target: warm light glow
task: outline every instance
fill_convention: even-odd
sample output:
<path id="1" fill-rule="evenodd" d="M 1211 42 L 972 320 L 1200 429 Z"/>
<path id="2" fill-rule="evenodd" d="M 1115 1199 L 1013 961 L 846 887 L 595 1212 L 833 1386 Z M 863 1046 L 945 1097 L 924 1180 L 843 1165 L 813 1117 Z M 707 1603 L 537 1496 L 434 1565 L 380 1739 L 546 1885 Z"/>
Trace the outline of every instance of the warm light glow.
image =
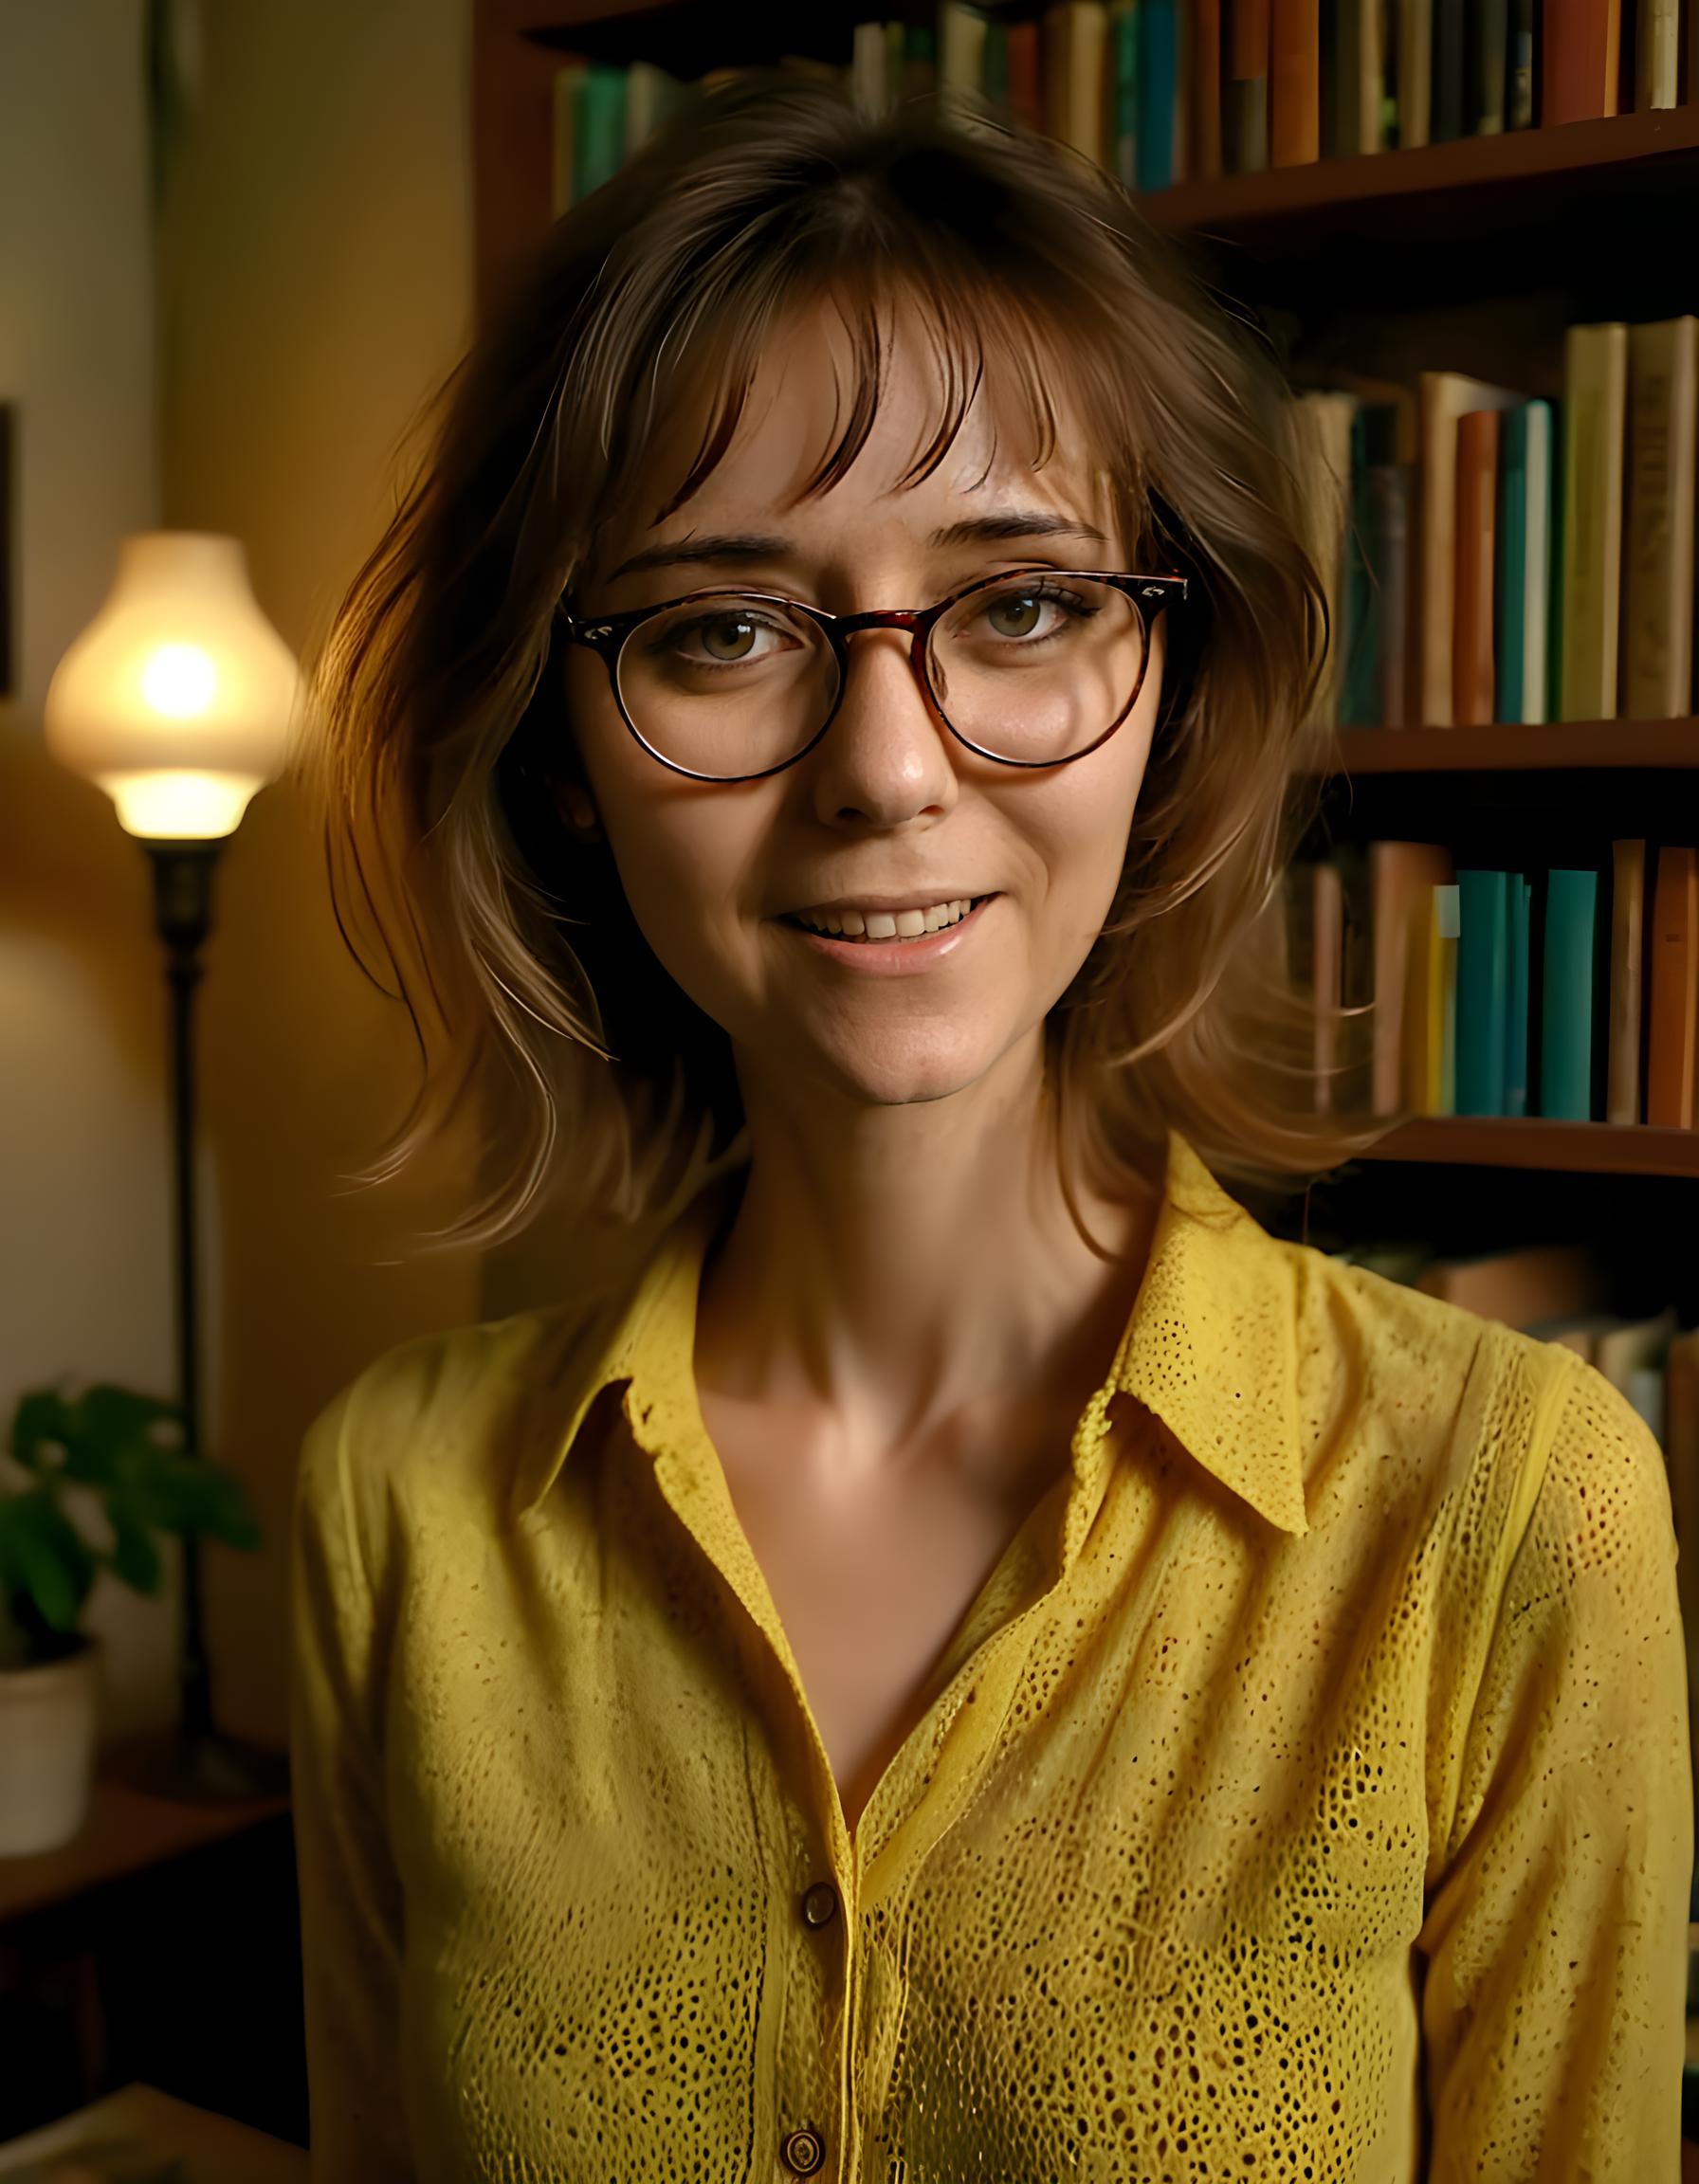
<path id="1" fill-rule="evenodd" d="M 61 763 L 95 781 L 113 797 L 120 824 L 131 833 L 153 839 L 208 839 L 233 831 L 252 795 L 281 772 L 304 693 L 294 655 L 261 611 L 249 587 L 245 550 L 235 537 L 190 532 L 155 532 L 123 539 L 115 581 L 98 614 L 66 650 L 50 682 L 44 713 L 47 748 Z"/>
<path id="2" fill-rule="evenodd" d="M 217 682 L 217 665 L 209 654 L 198 646 L 181 644 L 163 644 L 142 666 L 140 681 L 143 697 L 156 712 L 179 719 L 204 715 L 210 708 Z"/>

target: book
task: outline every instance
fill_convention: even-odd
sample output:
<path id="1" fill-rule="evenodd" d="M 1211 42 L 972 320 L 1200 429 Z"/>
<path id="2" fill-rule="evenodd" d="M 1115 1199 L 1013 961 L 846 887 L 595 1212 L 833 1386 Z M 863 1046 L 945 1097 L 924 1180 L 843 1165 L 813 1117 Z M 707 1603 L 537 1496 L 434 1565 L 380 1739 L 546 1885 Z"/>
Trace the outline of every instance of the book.
<path id="1" fill-rule="evenodd" d="M 1191 88 L 1191 118 L 1188 130 L 1189 172 L 1195 179 L 1215 179 L 1224 174 L 1221 99 L 1223 0 L 1194 0 Z"/>
<path id="2" fill-rule="evenodd" d="M 1434 0 L 1398 0 L 1398 45 L 1397 68 L 1398 126 L 1398 144 L 1400 149 L 1419 148 L 1430 143 L 1433 73 Z"/>
<path id="3" fill-rule="evenodd" d="M 1591 869 L 1558 868 L 1548 870 L 1544 939 L 1539 1112 L 1542 1116 L 1583 1120 L 1592 1119 L 1592 1038 L 1598 873 Z"/>
<path id="4" fill-rule="evenodd" d="M 1042 25 L 1037 17 L 1008 23 L 1006 34 L 1006 64 L 1008 82 L 1008 100 L 1011 116 L 1023 125 L 1037 131 L 1043 124 Z"/>
<path id="5" fill-rule="evenodd" d="M 1490 724 L 1497 717 L 1494 710 L 1496 527 L 1501 412 L 1490 409 L 1466 411 L 1457 422 L 1454 520 L 1455 537 L 1452 719 L 1459 726 Z"/>
<path id="6" fill-rule="evenodd" d="M 1529 982 L 1532 882 L 1525 876 L 1513 872 L 1507 876 L 1508 910 L 1508 951 L 1504 1115 L 1521 1118 L 1528 1113 L 1528 1084 Z"/>
<path id="7" fill-rule="evenodd" d="M 1431 85 L 1430 139 L 1434 143 L 1457 140 L 1464 133 L 1465 23 L 1465 0 L 1431 0 L 1434 28 Z"/>
<path id="8" fill-rule="evenodd" d="M 977 100 L 983 95 L 984 56 L 989 25 L 988 18 L 963 0 L 939 0 L 937 18 L 938 58 L 938 82 L 943 114 L 959 121 L 973 117 Z"/>
<path id="9" fill-rule="evenodd" d="M 1178 90 L 1178 48 L 1177 0 L 1141 0 L 1139 11 L 1138 94 L 1138 172 L 1141 190 L 1155 190 L 1169 187 L 1176 178 L 1176 127 Z"/>
<path id="10" fill-rule="evenodd" d="M 854 25 L 850 73 L 850 91 L 856 109 L 869 118 L 879 118 L 888 113 L 891 103 L 891 82 L 887 61 L 889 42 L 886 24 L 876 20 Z"/>
<path id="11" fill-rule="evenodd" d="M 1606 1121 L 1635 1125 L 1641 1119 L 1642 971 L 1645 943 L 1644 914 L 1647 843 L 1642 838 L 1613 841 L 1612 926 L 1609 997 L 1609 1058 Z"/>
<path id="12" fill-rule="evenodd" d="M 1459 417 L 1471 410 L 1515 408 L 1525 398 L 1520 393 L 1455 372 L 1423 371 L 1417 380 L 1419 449 L 1418 642 L 1414 648 L 1414 666 L 1417 681 L 1408 711 L 1415 725 L 1452 726 L 1452 660 L 1454 619 L 1456 446 Z"/>
<path id="13" fill-rule="evenodd" d="M 1515 876 L 1504 871 L 1459 867 L 1460 910 L 1455 1018 L 1456 1056 L 1454 1112 L 1460 1115 L 1499 1116 L 1505 1113 L 1506 1024 L 1508 995 L 1510 884 Z"/>
<path id="14" fill-rule="evenodd" d="M 1565 442 L 1562 574 L 1562 719 L 1589 720 L 1617 718 L 1623 487 L 1629 334 L 1623 321 L 1570 325 L 1565 336 Z"/>
<path id="15" fill-rule="evenodd" d="M 1315 162 L 1320 156 L 1320 0 L 1270 0 L 1269 165 L 1274 168 Z"/>
<path id="16" fill-rule="evenodd" d="M 1478 0 L 1466 15 L 1464 34 L 1467 41 L 1464 58 L 1464 133 L 1476 136 L 1501 135 L 1507 128 L 1507 82 L 1509 39 L 1508 0 Z"/>
<path id="17" fill-rule="evenodd" d="M 586 62 L 569 62 L 557 68 L 552 79 L 553 132 L 552 139 L 551 218 L 558 219 L 574 203 L 575 150 L 575 119 L 578 100 L 578 85 L 588 70 Z"/>
<path id="18" fill-rule="evenodd" d="M 1635 106 L 1636 111 L 1674 107 L 1678 102 L 1678 62 L 1680 28 L 1680 0 L 1638 0 L 1635 27 Z"/>
<path id="19" fill-rule="evenodd" d="M 1229 10 L 1226 41 L 1224 151 L 1230 173 L 1265 173 L 1270 165 L 1269 128 L 1269 101 L 1270 0 L 1225 0 Z"/>
<path id="20" fill-rule="evenodd" d="M 1376 839 L 1368 845 L 1373 962 L 1371 1113 L 1392 1115 L 1406 1104 L 1406 1020 L 1412 1006 L 1409 998 L 1418 931 L 1424 959 L 1428 951 L 1432 889 L 1452 880 L 1452 864 L 1450 850 L 1434 844 Z"/>
<path id="21" fill-rule="evenodd" d="M 1622 554 L 1623 717 L 1633 719 L 1674 719 L 1689 714 L 1693 674 L 1695 470 L 1699 418 L 1699 317 L 1689 315 L 1628 328 L 1628 502 Z"/>
<path id="22" fill-rule="evenodd" d="M 1507 128 L 1512 130 L 1532 128 L 1535 118 L 1534 64 L 1534 26 L 1538 0 L 1510 0 L 1507 82 Z"/>
<path id="23" fill-rule="evenodd" d="M 626 72 L 623 68 L 593 61 L 585 69 L 575 83 L 573 112 L 573 203 L 580 202 L 615 175 L 626 155 Z"/>
<path id="24" fill-rule="evenodd" d="M 1699 1029 L 1699 848 L 1660 844 L 1656 847 L 1647 971 L 1650 1000 L 1646 1073 L 1646 1119 L 1649 1124 L 1670 1127 L 1693 1127 L 1695 1120 L 1695 1042 Z"/>
<path id="25" fill-rule="evenodd" d="M 1043 12 L 1043 56 L 1042 80 L 1046 133 L 1099 165 L 1107 165 L 1103 91 L 1105 70 L 1108 18 L 1103 0 L 1052 0 Z M 1159 0 L 1142 0 L 1145 11 Z"/>
<path id="26" fill-rule="evenodd" d="M 1543 0 L 1544 45 L 1540 125 L 1552 126 L 1581 119 L 1613 116 L 1617 112 L 1621 0 Z"/>
<path id="27" fill-rule="evenodd" d="M 650 62 L 640 59 L 630 64 L 626 73 L 625 158 L 629 159 L 683 105 L 689 88 L 681 78 Z"/>
<path id="28" fill-rule="evenodd" d="M 1549 402 L 1536 398 L 1504 412 L 1499 494 L 1497 612 L 1498 713 L 1504 720 L 1536 724 L 1548 719 L 1546 673 L 1551 539 L 1550 499 L 1552 408 Z"/>
<path id="29" fill-rule="evenodd" d="M 1141 0 L 1109 0 L 1105 65 L 1105 88 L 1109 110 L 1105 121 L 1113 173 L 1129 191 L 1139 188 Z"/>

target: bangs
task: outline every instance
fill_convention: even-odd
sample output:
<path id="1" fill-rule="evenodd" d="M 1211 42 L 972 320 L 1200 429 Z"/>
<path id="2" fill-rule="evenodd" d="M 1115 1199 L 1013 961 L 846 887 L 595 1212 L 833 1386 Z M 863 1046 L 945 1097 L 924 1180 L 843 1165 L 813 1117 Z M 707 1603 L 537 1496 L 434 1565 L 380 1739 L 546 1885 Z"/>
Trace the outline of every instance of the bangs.
<path id="1" fill-rule="evenodd" d="M 674 328 L 665 355 L 635 372 L 648 395 L 621 406 L 634 426 L 610 469 L 595 526 L 597 539 L 632 518 L 650 529 L 688 503 L 714 473 L 737 439 L 763 357 L 781 350 L 788 330 L 818 309 L 833 309 L 850 340 L 848 391 L 834 381 L 833 427 L 797 497 L 802 501 L 827 494 L 848 475 L 872 433 L 897 339 L 920 339 L 931 368 L 922 375 L 932 397 L 917 454 L 895 484 L 900 491 L 929 478 L 949 454 L 977 400 L 990 405 L 991 449 L 974 490 L 996 464 L 1005 427 L 1035 472 L 1054 460 L 1067 418 L 1092 452 L 1086 472 L 1105 485 L 1116 519 L 1133 553 L 1149 533 L 1149 508 L 1124 374 L 1114 367 L 1107 328 L 1083 326 L 1079 299 L 1064 311 L 1057 299 L 975 284 L 943 262 L 790 267 L 752 256 L 705 297 L 682 338 Z M 704 421 L 695 450 L 676 482 L 657 482 L 652 473 L 656 419 L 702 409 Z M 637 505 L 646 487 L 659 498 L 651 509 Z"/>

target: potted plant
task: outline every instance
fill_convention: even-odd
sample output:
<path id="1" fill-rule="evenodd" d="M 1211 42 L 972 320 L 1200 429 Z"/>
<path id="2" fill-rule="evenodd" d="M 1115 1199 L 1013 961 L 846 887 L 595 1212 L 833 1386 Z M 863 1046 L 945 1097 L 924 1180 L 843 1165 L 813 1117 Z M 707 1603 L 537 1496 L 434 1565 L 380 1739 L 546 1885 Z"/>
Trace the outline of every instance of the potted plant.
<path id="1" fill-rule="evenodd" d="M 20 1855 L 58 1847 L 81 1831 L 89 1803 L 100 1716 L 101 1642 L 79 1628 L 84 1602 L 102 1567 L 143 1594 L 157 1595 L 164 1567 L 153 1535 L 199 1533 L 250 1552 L 262 1542 L 242 1482 L 227 1469 L 185 1452 L 182 1406 L 113 1384 L 96 1384 L 74 1395 L 62 1383 L 21 1395 L 12 1419 L 5 1477 L 0 1478 L 0 1855 Z M 113 1537 L 110 1547 L 88 1543 L 62 1502 L 69 1482 L 97 1489 Z"/>

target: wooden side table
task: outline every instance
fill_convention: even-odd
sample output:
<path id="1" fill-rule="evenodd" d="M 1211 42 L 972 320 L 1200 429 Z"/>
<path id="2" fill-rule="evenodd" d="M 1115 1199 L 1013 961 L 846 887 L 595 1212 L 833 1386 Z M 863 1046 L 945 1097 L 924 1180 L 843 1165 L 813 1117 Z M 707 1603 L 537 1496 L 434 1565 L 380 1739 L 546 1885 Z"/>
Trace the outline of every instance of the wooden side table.
<path id="1" fill-rule="evenodd" d="M 161 1738 L 154 1735 L 112 1741 L 100 1751 L 88 1818 L 74 1841 L 42 1855 L 0 1859 L 0 2041 L 9 2060 L 0 2078 L 0 2142 L 95 2102 L 136 2079 L 185 2102 L 238 2117 L 286 2140 L 306 2138 L 305 2077 L 293 1841 L 286 1795 L 228 1805 L 177 1803 L 138 1788 L 137 1776 Z"/>

